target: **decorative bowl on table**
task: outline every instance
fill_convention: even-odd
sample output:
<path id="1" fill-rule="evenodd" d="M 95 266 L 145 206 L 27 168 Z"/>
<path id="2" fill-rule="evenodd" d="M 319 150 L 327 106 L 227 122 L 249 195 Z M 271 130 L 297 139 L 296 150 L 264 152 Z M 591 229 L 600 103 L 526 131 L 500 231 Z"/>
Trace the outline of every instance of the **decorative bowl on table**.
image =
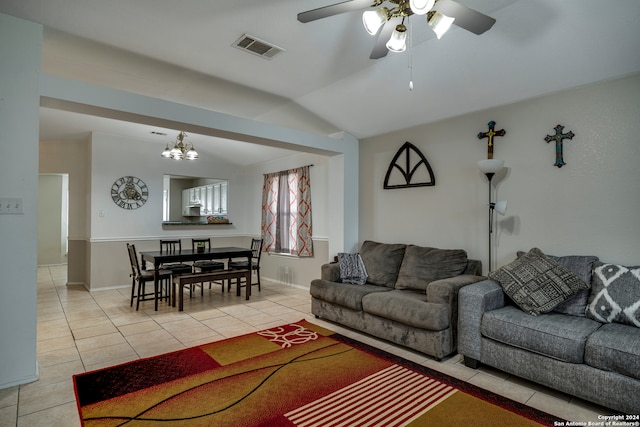
<path id="1" fill-rule="evenodd" d="M 218 216 L 210 215 L 211 216 L 207 216 L 207 223 L 212 224 L 228 223 L 229 222 L 227 217 L 222 216 Z"/>

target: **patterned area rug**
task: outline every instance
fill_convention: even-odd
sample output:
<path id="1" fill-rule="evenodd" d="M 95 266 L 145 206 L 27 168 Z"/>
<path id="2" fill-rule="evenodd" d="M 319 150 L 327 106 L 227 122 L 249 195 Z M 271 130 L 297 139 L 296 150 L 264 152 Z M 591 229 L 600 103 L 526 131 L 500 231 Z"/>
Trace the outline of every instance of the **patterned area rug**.
<path id="1" fill-rule="evenodd" d="M 557 419 L 547 414 L 422 366 L 365 345 L 306 321 L 300 322 L 74 376 L 74 382 L 80 417 L 84 426 L 347 426 L 552 426 Z"/>

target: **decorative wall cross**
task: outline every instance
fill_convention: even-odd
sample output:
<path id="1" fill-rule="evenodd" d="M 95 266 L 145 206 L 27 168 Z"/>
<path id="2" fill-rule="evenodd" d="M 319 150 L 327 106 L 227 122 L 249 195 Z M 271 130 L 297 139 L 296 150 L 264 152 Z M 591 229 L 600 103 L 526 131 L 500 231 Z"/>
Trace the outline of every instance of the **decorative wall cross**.
<path id="1" fill-rule="evenodd" d="M 486 132 L 482 132 L 478 133 L 478 139 L 488 138 L 488 146 L 487 159 L 493 159 L 494 136 L 498 136 L 503 137 L 507 132 L 503 129 L 496 131 L 494 129 L 496 124 L 493 120 L 488 123 L 489 130 Z"/>
<path id="2" fill-rule="evenodd" d="M 551 142 L 553 139 L 556 143 L 556 154 L 554 166 L 556 166 L 559 168 L 566 164 L 563 159 L 563 139 L 571 139 L 576 135 L 571 131 L 564 134 L 562 133 L 564 126 L 558 124 L 554 129 L 556 131 L 555 135 L 548 135 L 544 138 L 547 143 Z"/>

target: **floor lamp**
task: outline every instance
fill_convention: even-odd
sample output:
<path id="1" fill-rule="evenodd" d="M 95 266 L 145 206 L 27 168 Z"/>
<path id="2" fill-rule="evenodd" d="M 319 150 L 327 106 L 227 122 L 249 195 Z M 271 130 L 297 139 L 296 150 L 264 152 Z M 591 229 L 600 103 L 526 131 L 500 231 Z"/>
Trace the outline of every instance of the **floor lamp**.
<path id="1" fill-rule="evenodd" d="M 503 168 L 504 164 L 504 160 L 492 159 L 487 159 L 477 162 L 480 169 L 486 176 L 488 180 L 489 194 L 489 217 L 488 248 L 489 252 L 488 257 L 488 271 L 492 272 L 492 244 L 493 222 L 493 212 L 494 210 L 503 216 L 506 213 L 507 207 L 507 201 L 503 200 L 496 203 L 492 202 L 492 192 L 491 183 L 493 176 Z"/>

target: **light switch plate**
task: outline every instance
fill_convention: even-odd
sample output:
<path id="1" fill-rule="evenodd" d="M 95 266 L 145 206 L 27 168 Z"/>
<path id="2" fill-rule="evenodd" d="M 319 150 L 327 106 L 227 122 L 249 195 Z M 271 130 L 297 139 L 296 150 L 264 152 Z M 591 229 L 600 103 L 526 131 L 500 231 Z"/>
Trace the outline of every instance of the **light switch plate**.
<path id="1" fill-rule="evenodd" d="M 0 198 L 0 214 L 23 214 L 23 198 Z"/>

